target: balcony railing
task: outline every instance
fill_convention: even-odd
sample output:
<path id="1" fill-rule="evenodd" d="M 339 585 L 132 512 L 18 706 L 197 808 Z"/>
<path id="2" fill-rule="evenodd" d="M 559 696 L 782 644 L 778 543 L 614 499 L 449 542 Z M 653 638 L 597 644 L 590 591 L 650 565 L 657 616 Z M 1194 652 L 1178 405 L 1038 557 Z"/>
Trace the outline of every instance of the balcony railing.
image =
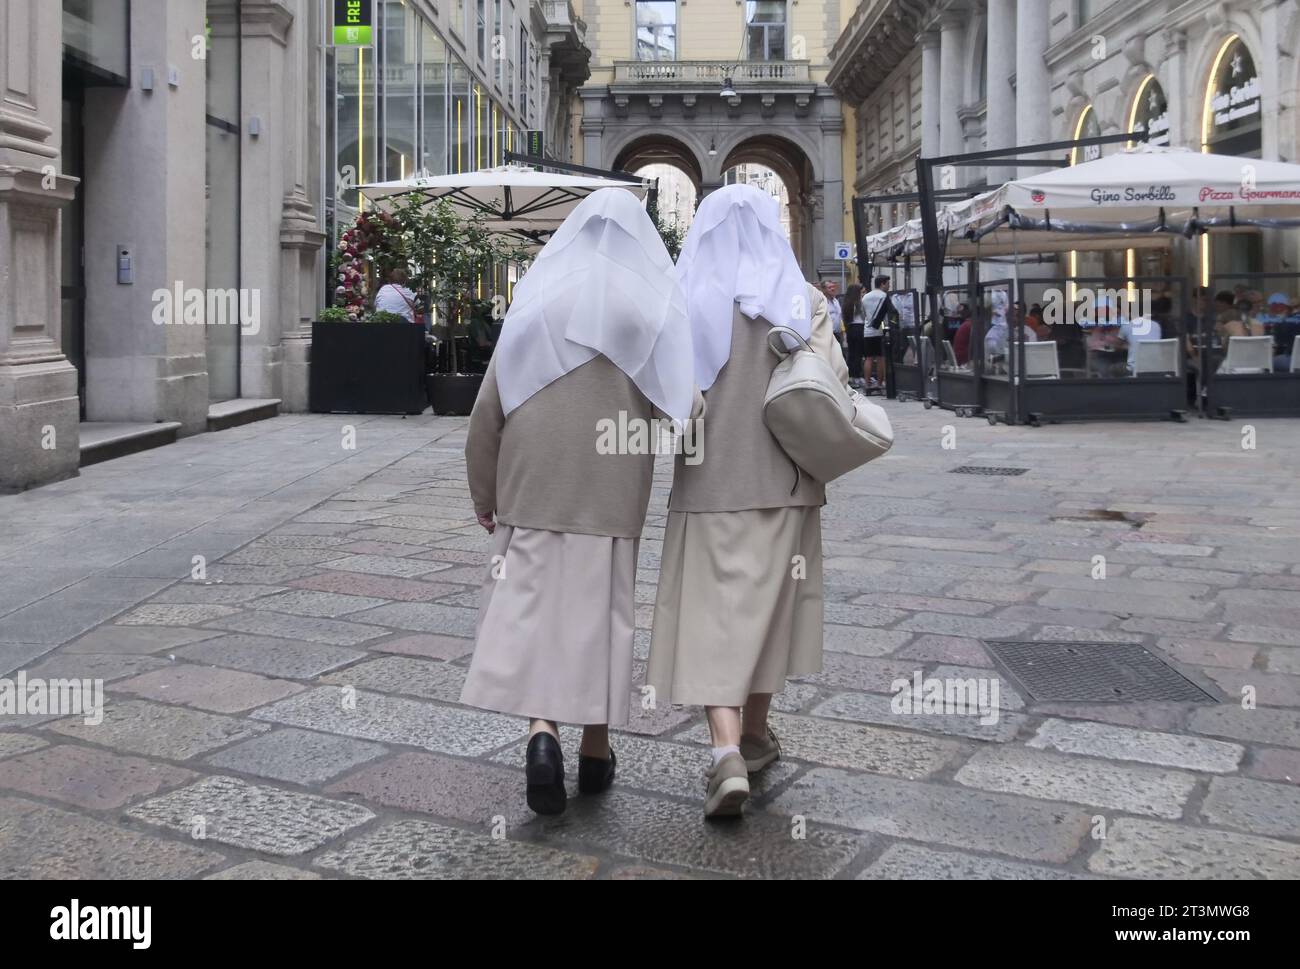
<path id="1" fill-rule="evenodd" d="M 724 78 L 730 77 L 734 85 L 811 84 L 808 61 L 650 61 L 614 61 L 614 84 L 679 85 L 721 85 Z"/>

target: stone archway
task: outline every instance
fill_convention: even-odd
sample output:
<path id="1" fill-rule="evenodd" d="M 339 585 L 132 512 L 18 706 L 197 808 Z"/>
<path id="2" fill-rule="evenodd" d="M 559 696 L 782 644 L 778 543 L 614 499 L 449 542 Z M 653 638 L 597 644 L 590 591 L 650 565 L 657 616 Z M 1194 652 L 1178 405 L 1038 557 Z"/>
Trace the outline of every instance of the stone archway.
<path id="1" fill-rule="evenodd" d="M 821 216 L 820 207 L 823 203 L 814 190 L 815 180 L 813 165 L 805 152 L 792 141 L 777 135 L 764 134 L 744 138 L 720 155 L 722 161 L 718 171 L 724 173 L 735 166 L 748 163 L 763 165 L 773 170 L 785 185 L 789 198 L 791 246 L 805 274 L 814 279 L 817 272 L 814 221 Z"/>
<path id="2" fill-rule="evenodd" d="M 667 164 L 682 170 L 692 182 L 698 197 L 704 186 L 704 174 L 700 160 L 693 149 L 680 140 L 660 132 L 635 138 L 620 149 L 613 162 L 612 168 L 616 170 L 633 171 L 650 164 Z"/>

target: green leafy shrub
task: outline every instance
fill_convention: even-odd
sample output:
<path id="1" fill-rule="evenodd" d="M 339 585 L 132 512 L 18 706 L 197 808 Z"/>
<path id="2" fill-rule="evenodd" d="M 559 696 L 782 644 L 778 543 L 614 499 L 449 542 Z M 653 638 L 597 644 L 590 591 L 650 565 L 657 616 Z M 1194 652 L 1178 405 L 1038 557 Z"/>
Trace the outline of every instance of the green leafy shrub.
<path id="1" fill-rule="evenodd" d="M 345 306 L 332 306 L 322 311 L 317 318 L 319 322 L 351 322 L 354 320 Z"/>
<path id="2" fill-rule="evenodd" d="M 367 316 L 365 322 L 372 323 L 404 323 L 411 322 L 399 314 L 386 311 L 375 311 Z"/>

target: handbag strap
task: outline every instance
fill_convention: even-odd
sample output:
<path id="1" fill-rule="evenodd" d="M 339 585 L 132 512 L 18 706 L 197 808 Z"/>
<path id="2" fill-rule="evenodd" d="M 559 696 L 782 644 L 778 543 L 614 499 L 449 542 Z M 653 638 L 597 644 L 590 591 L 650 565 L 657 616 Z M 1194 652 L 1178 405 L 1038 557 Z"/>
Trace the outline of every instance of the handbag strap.
<path id="1" fill-rule="evenodd" d="M 796 331 L 789 327 L 783 326 L 772 326 L 767 338 L 768 347 L 777 357 L 784 359 L 792 353 L 801 349 L 811 352 L 812 348 L 804 338 Z M 774 341 L 774 337 L 787 337 L 796 342 L 797 346 L 792 350 L 785 346 L 784 340 Z"/>

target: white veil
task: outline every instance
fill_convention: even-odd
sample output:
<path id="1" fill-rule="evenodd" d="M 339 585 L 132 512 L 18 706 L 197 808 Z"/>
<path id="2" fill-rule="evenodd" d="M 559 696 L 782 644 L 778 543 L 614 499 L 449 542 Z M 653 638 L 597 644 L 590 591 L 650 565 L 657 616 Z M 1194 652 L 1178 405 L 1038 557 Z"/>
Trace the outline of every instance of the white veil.
<path id="1" fill-rule="evenodd" d="M 707 194 L 699 206 L 677 263 L 677 274 L 686 297 L 695 352 L 695 381 L 701 391 L 710 389 L 730 355 L 734 304 L 750 319 L 761 316 L 771 324 L 789 326 L 807 340 L 811 333 L 811 310 L 807 284 L 779 222 L 779 202 L 751 185 L 732 185 Z"/>
<path id="2" fill-rule="evenodd" d="M 507 415 L 541 389 L 602 353 L 635 383 L 642 393 L 669 417 L 682 422 L 689 418 L 694 394 L 689 323 L 684 299 L 666 248 L 639 200 L 624 188 L 605 188 L 592 193 L 575 207 L 516 286 L 495 353 L 497 382 L 503 410 Z"/>

